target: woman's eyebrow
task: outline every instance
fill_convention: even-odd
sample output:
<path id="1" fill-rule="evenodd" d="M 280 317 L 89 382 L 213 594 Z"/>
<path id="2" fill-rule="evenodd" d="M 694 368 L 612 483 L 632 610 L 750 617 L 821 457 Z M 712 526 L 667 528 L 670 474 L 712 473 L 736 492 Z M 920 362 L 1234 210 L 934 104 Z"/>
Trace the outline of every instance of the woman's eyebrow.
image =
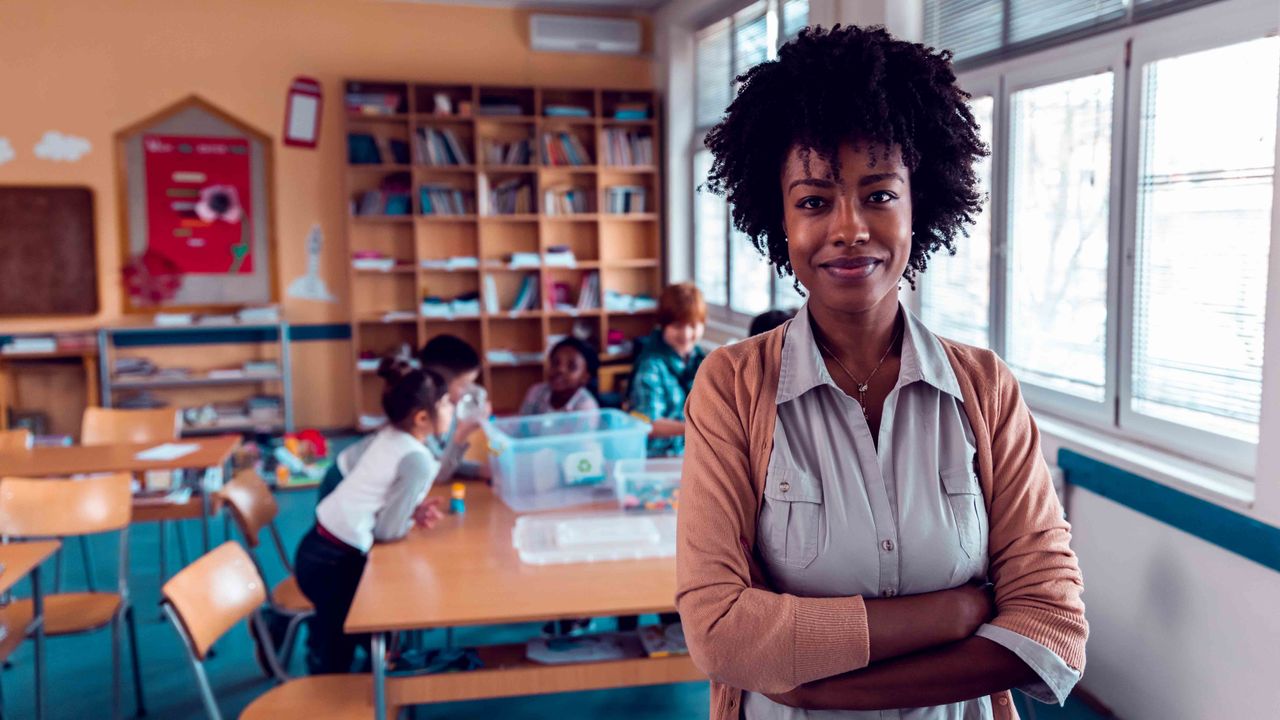
<path id="1" fill-rule="evenodd" d="M 824 189 L 832 188 L 836 184 L 831 180 L 808 177 L 793 181 L 788 187 L 788 193 L 797 186 L 808 185 Z"/>
<path id="2" fill-rule="evenodd" d="M 858 181 L 859 186 L 865 186 L 881 182 L 887 180 L 891 180 L 895 179 L 899 182 L 905 184 L 905 179 L 898 172 L 888 172 L 882 173 L 871 174 L 861 177 Z"/>

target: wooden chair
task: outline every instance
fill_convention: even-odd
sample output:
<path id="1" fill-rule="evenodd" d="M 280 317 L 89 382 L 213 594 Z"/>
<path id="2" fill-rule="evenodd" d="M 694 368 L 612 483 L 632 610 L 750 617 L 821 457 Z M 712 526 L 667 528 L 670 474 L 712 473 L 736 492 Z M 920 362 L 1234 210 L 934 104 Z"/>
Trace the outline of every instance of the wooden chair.
<path id="1" fill-rule="evenodd" d="M 44 598 L 44 626 L 46 634 L 51 637 L 92 632 L 111 626 L 113 682 L 112 717 L 121 717 L 121 670 L 120 625 L 124 621 L 129 633 L 137 715 L 145 714 L 136 625 L 128 590 L 128 529 L 131 520 L 132 498 L 129 474 L 118 474 L 78 479 L 30 479 L 10 477 L 0 479 L 0 535 L 13 539 L 82 537 L 103 532 L 119 531 L 117 586 L 114 592 L 71 592 L 50 594 Z M 26 627 L 33 616 L 32 600 L 15 600 L 6 611 L 27 620 L 10 626 Z"/>
<path id="2" fill-rule="evenodd" d="M 270 641 L 259 609 L 267 599 L 264 582 L 248 552 L 236 542 L 226 542 L 180 571 L 162 587 L 162 605 L 186 646 L 209 720 L 223 720 L 205 672 L 204 663 L 209 648 L 234 625 L 248 617 L 251 632 L 256 632 L 264 643 Z M 320 675 L 286 680 L 253 701 L 239 716 L 241 720 L 273 720 L 286 717 L 313 720 L 344 720 L 351 717 L 366 720 L 374 715 L 372 676 L 366 674 Z"/>
<path id="3" fill-rule="evenodd" d="M 127 409 L 87 407 L 82 417 L 81 445 L 101 445 L 135 443 L 162 443 L 178 440 L 180 431 L 179 413 L 174 408 Z M 167 535 L 168 523 L 164 520 L 158 520 L 160 577 L 167 577 Z M 188 562 L 186 540 L 180 525 L 174 527 L 177 538 L 180 563 L 185 566 Z M 60 582 L 61 570 L 60 565 L 55 572 L 56 582 Z M 83 544 L 80 548 L 87 558 L 87 548 Z M 151 477 L 167 475 L 164 471 L 156 473 Z M 91 575 L 89 582 L 92 588 Z"/>
<path id="4" fill-rule="evenodd" d="M 261 534 L 264 529 L 269 530 L 280 560 L 288 575 L 272 589 L 268 600 L 272 609 L 288 618 L 288 625 L 280 647 L 275 649 L 281 666 L 288 667 L 292 653 L 297 627 L 314 613 L 314 607 L 301 591 L 294 576 L 290 558 L 275 521 L 279 513 L 279 508 L 270 488 L 260 477 L 255 470 L 249 469 L 240 472 L 217 493 L 229 509 L 232 517 L 244 538 L 259 573 L 265 579 L 266 575 L 254 552 L 261 545 Z"/>

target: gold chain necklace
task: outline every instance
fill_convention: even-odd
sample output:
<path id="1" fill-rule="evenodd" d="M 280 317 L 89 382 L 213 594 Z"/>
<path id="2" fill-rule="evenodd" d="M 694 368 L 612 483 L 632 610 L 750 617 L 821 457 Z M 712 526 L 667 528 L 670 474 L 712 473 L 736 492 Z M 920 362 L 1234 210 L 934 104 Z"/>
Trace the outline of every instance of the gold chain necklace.
<path id="1" fill-rule="evenodd" d="M 865 395 L 869 387 L 869 383 L 881 366 L 898 338 L 899 332 L 895 331 L 894 335 L 876 366 L 868 376 L 865 382 L 859 381 L 840 360 L 838 356 L 823 344 L 821 340 L 814 336 L 821 350 L 825 352 L 855 384 L 858 395 L 858 400 L 864 415 L 864 419 L 869 421 L 868 409 L 865 400 Z"/>

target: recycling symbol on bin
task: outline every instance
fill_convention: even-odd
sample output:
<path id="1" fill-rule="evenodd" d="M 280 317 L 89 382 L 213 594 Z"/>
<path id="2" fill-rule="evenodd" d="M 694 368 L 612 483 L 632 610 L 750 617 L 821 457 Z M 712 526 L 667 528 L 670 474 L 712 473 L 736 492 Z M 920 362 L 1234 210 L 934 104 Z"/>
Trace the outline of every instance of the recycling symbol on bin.
<path id="1" fill-rule="evenodd" d="M 584 457 L 579 460 L 577 467 L 578 471 L 582 473 L 589 473 L 593 468 L 593 464 L 590 459 Z"/>

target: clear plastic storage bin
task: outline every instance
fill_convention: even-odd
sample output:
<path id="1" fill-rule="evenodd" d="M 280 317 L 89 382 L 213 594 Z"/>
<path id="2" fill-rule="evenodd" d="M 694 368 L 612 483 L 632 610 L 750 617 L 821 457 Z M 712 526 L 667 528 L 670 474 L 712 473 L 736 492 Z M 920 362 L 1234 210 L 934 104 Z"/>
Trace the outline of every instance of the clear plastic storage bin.
<path id="1" fill-rule="evenodd" d="M 610 482 L 615 464 L 623 460 L 644 458 L 650 425 L 618 410 L 607 410 L 503 418 L 486 423 L 495 490 L 505 503 L 518 513 L 612 500 L 615 490 Z"/>
<path id="2" fill-rule="evenodd" d="M 672 511 L 678 509 L 679 491 L 682 468 L 682 458 L 625 459 L 615 464 L 614 475 L 617 499 L 622 509 L 630 512 L 649 511 Z"/>
<path id="3" fill-rule="evenodd" d="M 524 563 L 536 565 L 597 562 L 667 557 L 675 556 L 676 524 L 673 514 L 631 514 L 616 512 L 530 515 L 518 518 L 513 531 L 513 545 Z"/>

